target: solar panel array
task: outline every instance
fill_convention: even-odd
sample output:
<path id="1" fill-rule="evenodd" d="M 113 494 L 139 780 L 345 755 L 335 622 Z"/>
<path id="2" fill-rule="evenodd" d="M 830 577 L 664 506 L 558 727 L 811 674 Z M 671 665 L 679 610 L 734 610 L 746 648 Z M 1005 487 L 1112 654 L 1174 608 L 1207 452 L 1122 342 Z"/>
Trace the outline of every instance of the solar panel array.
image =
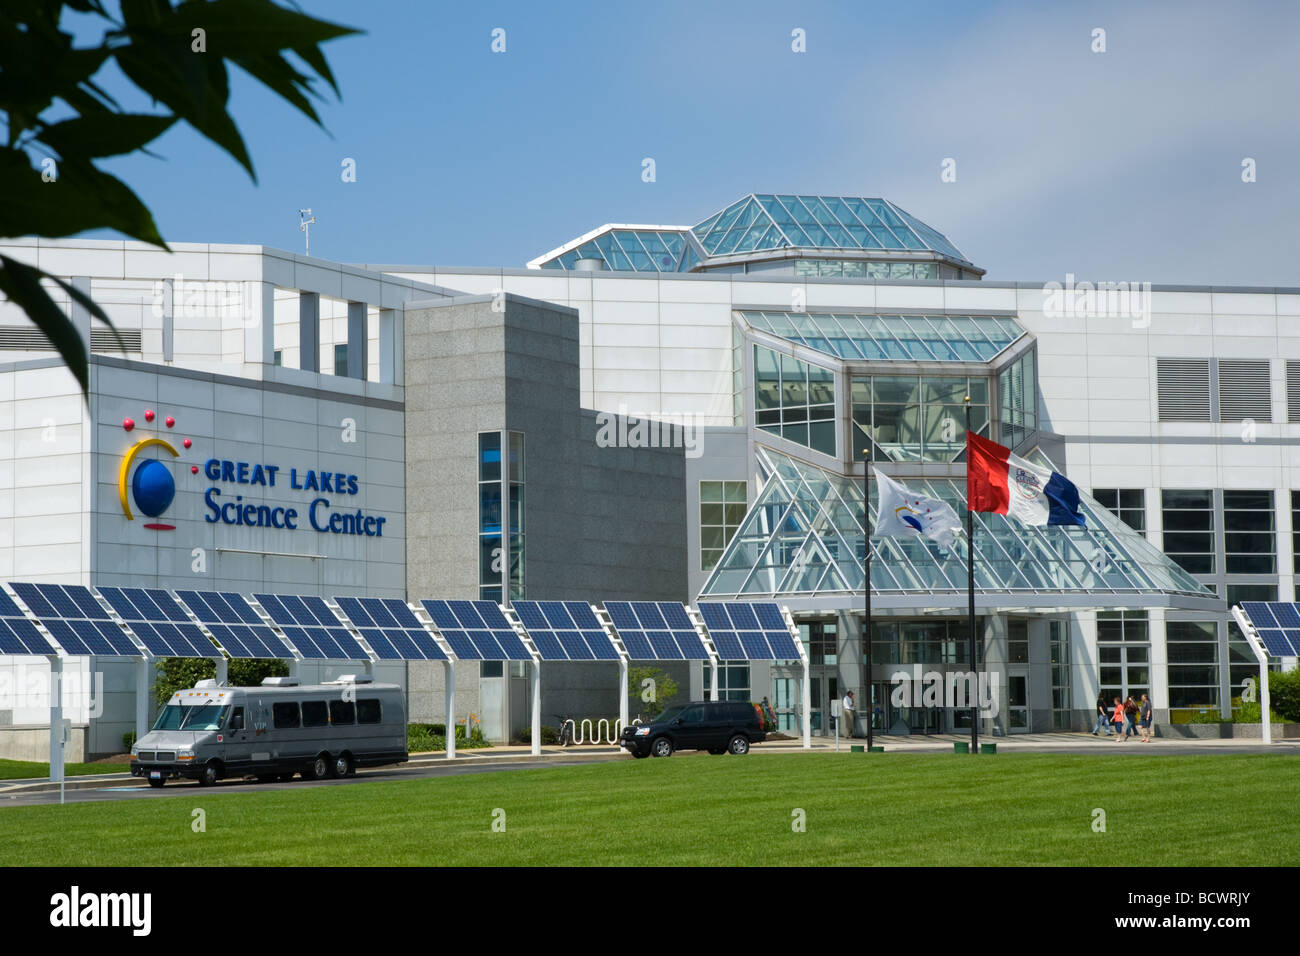
<path id="1" fill-rule="evenodd" d="M 169 593 L 161 589 L 101 587 L 99 592 L 155 657 L 212 658 L 221 657 L 220 651 L 201 631 Z"/>
<path id="2" fill-rule="evenodd" d="M 1288 602 L 1242 602 L 1241 606 L 1251 621 L 1269 653 L 1279 657 L 1300 657 L 1300 605 Z"/>
<path id="3" fill-rule="evenodd" d="M 55 650 L 7 593 L 0 591 L 0 653 L 14 655 L 55 655 Z"/>
<path id="4" fill-rule="evenodd" d="M 177 592 L 177 596 L 192 611 L 199 621 L 232 658 L 277 658 L 292 659 L 293 655 L 290 650 L 241 595 L 233 592 L 204 592 L 184 590 Z"/>
<path id="5" fill-rule="evenodd" d="M 513 602 L 512 607 L 518 615 L 543 660 L 618 660 L 619 654 L 588 604 L 576 601 L 521 601 Z"/>
<path id="6" fill-rule="evenodd" d="M 395 599 L 336 597 L 336 602 L 379 658 L 389 660 L 448 660 L 446 654 L 403 600 Z"/>
<path id="7" fill-rule="evenodd" d="M 370 657 L 354 638 L 321 597 L 311 596 L 257 594 L 253 595 L 304 659 L 369 661 Z"/>
<path id="8" fill-rule="evenodd" d="M 700 604 L 700 611 L 709 634 L 721 658 L 727 660 L 795 660 L 801 655 L 777 604 L 769 602 L 718 602 Z"/>
<path id="9" fill-rule="evenodd" d="M 674 602 L 640 602 L 606 601 L 605 607 L 631 658 L 637 660 L 706 660 L 710 657 L 694 626 L 682 605 Z"/>
<path id="10" fill-rule="evenodd" d="M 66 654 L 74 656 L 106 656 L 129 657 L 141 656 L 141 652 L 99 603 L 89 589 L 79 585 L 13 583 L 12 587 Z"/>
<path id="11" fill-rule="evenodd" d="M 459 660 L 533 660 L 531 656 L 495 602 L 482 600 L 474 601 L 450 601 L 425 599 L 422 604 L 441 634 L 447 641 Z"/>

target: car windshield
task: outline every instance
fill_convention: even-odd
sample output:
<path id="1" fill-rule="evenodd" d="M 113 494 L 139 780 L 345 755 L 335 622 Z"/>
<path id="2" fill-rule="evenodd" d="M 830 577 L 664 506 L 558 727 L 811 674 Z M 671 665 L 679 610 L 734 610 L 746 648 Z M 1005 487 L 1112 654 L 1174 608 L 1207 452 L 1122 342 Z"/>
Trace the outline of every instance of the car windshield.
<path id="1" fill-rule="evenodd" d="M 671 721 L 682 715 L 686 709 L 686 705 L 677 705 L 679 706 L 668 707 L 655 719 L 655 723 L 662 723 Z"/>
<path id="2" fill-rule="evenodd" d="M 183 730 L 210 731 L 220 729 L 226 708 L 217 704 L 190 705 L 168 704 L 160 714 L 153 727 L 154 730 Z"/>

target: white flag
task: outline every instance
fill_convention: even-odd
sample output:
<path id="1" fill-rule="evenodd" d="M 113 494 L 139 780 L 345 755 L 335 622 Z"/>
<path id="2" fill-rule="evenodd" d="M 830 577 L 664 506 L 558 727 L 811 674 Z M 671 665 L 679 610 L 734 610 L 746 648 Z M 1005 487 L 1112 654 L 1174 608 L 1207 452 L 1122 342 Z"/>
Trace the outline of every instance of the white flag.
<path id="1" fill-rule="evenodd" d="M 922 535 L 949 549 L 953 546 L 955 532 L 960 529 L 960 520 L 951 506 L 941 500 L 917 494 L 877 471 L 875 476 L 879 484 L 879 517 L 873 533 L 879 536 L 904 536 Z"/>

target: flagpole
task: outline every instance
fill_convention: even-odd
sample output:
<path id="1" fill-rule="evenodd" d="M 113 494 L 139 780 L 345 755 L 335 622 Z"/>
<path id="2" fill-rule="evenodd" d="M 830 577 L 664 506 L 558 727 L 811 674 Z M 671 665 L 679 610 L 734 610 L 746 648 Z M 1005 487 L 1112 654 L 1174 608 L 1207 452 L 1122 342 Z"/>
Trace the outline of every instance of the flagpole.
<path id="1" fill-rule="evenodd" d="M 971 696 L 970 718 L 971 722 L 971 740 L 970 749 L 972 754 L 978 753 L 978 729 L 979 677 L 977 658 L 974 576 L 973 504 L 970 499 L 970 478 L 971 458 L 970 437 L 971 415 L 971 397 L 967 394 L 964 398 L 967 438 L 967 505 L 966 526 L 968 546 L 968 617 L 970 664 L 973 680 L 968 686 L 968 692 Z"/>
<path id="2" fill-rule="evenodd" d="M 864 504 L 864 519 L 863 523 L 865 546 L 864 577 L 865 636 L 865 669 L 866 677 L 865 698 L 867 713 L 867 738 L 866 753 L 871 754 L 873 742 L 874 704 L 872 658 L 872 618 L 871 595 L 870 520 L 869 501 L 870 447 L 863 449 L 864 461 L 864 480 L 863 484 Z"/>

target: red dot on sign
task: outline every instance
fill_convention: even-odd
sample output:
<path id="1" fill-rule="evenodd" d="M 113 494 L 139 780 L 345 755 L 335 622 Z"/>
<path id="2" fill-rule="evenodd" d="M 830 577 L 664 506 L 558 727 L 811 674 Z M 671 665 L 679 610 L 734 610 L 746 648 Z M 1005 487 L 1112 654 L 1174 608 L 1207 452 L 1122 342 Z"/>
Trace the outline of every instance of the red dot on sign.
<path id="1" fill-rule="evenodd" d="M 147 409 L 144 415 L 146 422 L 152 422 L 155 416 L 154 410 Z"/>
<path id="2" fill-rule="evenodd" d="M 171 428 L 175 425 L 175 421 L 174 417 L 168 416 L 165 420 L 166 427 Z"/>
<path id="3" fill-rule="evenodd" d="M 187 449 L 191 447 L 192 441 L 188 438 L 184 440 L 183 445 Z"/>
<path id="4" fill-rule="evenodd" d="M 198 466 L 192 466 L 191 469 L 192 474 L 197 474 L 199 470 Z"/>
<path id="5" fill-rule="evenodd" d="M 130 418 L 123 419 L 123 429 L 129 432 L 136 426 L 134 420 Z"/>

